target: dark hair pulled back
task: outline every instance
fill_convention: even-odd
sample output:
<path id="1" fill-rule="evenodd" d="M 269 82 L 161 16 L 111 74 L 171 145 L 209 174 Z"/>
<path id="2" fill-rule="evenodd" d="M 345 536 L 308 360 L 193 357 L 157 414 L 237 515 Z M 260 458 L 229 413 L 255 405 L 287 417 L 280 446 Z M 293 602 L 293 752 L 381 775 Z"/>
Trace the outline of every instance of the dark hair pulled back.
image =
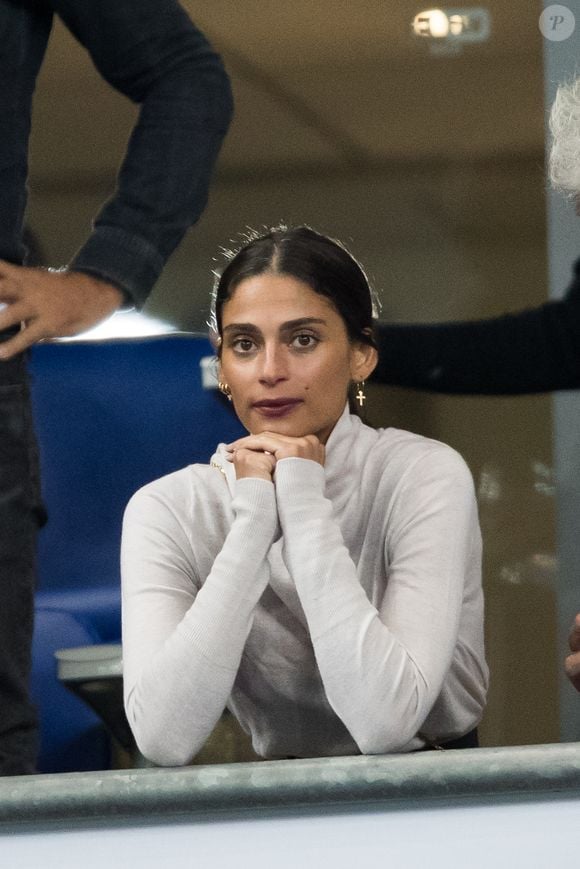
<path id="1" fill-rule="evenodd" d="M 229 254 L 230 259 L 221 273 L 217 275 L 213 293 L 210 326 L 222 338 L 222 311 L 224 303 L 232 296 L 237 286 L 245 279 L 267 273 L 289 275 L 307 284 L 312 290 L 328 299 L 344 321 L 349 339 L 376 347 L 373 331 L 373 318 L 376 314 L 377 303 L 363 268 L 341 243 L 319 233 L 306 226 L 287 228 L 281 225 L 261 234 L 253 233 L 245 244 L 235 253 Z"/>

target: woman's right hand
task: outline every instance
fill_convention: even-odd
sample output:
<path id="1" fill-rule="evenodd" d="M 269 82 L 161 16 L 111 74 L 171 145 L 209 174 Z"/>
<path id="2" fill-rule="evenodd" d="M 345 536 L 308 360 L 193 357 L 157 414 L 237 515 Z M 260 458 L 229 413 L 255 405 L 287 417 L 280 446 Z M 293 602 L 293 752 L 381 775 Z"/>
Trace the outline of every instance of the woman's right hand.
<path id="1" fill-rule="evenodd" d="M 570 630 L 569 637 L 569 645 L 571 654 L 566 657 L 565 662 L 565 670 L 568 677 L 576 690 L 580 692 L 580 613 L 576 615 L 573 625 Z"/>
<path id="2" fill-rule="evenodd" d="M 275 457 L 269 452 L 240 448 L 232 452 L 231 457 L 236 473 L 236 479 L 249 478 L 257 478 L 272 481 L 276 462 Z"/>

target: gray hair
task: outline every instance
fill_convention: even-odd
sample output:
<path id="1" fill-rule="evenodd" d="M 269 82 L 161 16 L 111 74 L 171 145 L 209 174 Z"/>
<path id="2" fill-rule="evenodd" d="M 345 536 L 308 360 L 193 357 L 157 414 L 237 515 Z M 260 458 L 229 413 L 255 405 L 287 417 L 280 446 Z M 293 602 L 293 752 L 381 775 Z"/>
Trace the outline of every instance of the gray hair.
<path id="1" fill-rule="evenodd" d="M 580 195 L 580 76 L 571 81 L 560 84 L 550 113 L 549 126 L 553 138 L 549 159 L 549 175 L 552 186 L 571 198 Z"/>

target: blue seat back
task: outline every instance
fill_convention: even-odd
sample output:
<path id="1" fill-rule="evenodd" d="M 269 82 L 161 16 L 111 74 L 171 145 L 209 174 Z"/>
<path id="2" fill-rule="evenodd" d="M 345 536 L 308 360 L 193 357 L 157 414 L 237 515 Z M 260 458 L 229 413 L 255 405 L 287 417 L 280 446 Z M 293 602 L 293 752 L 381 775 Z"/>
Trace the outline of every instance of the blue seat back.
<path id="1" fill-rule="evenodd" d="M 208 461 L 218 442 L 240 436 L 245 432 L 231 409 L 215 389 L 202 389 L 200 361 L 214 354 L 206 336 L 176 334 L 153 338 L 36 345 L 31 354 L 32 400 L 41 454 L 43 498 L 50 518 L 39 539 L 40 589 L 81 588 L 119 584 L 119 545 L 123 511 L 131 495 L 145 483 L 192 463 Z"/>
<path id="2" fill-rule="evenodd" d="M 31 353 L 32 401 L 40 450 L 43 497 L 49 519 L 39 538 L 39 590 L 37 594 L 31 687 L 32 696 L 39 709 L 41 744 L 39 770 L 45 772 L 103 769 L 110 763 L 110 746 L 97 715 L 58 683 L 54 653 L 58 648 L 120 641 L 120 595 L 119 550 L 123 512 L 131 495 L 145 483 L 192 463 L 207 462 L 219 441 L 233 439 L 244 433 L 240 423 L 216 390 L 202 389 L 200 361 L 214 354 L 206 337 L 179 334 L 145 339 L 45 344 L 34 347 Z"/>

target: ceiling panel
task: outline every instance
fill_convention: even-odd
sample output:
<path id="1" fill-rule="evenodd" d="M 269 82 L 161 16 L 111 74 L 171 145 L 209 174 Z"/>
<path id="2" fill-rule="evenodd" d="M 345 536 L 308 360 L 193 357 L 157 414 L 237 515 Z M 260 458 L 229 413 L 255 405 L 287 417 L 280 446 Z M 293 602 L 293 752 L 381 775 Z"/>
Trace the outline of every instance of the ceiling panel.
<path id="1" fill-rule="evenodd" d="M 300 172 L 305 168 L 369 168 L 386 161 L 460 157 L 464 159 L 541 151 L 543 142 L 541 39 L 536 22 L 542 5 L 534 0 L 492 0 L 485 4 L 492 16 L 493 34 L 487 45 L 468 46 L 459 57 L 433 57 L 425 42 L 411 36 L 410 21 L 423 4 L 401 0 L 340 0 L 295 0 L 291 4 L 270 0 L 212 0 L 211 4 L 185 0 L 184 5 L 221 50 L 233 80 L 237 114 L 220 160 L 220 172 L 254 177 L 258 171 Z M 35 184 L 95 187 L 107 183 L 119 164 L 134 117 L 134 107 L 100 80 L 85 52 L 57 21 L 37 91 L 31 153 L 32 180 Z"/>
<path id="2" fill-rule="evenodd" d="M 300 93 L 321 119 L 341 127 L 345 134 L 371 162 L 393 159 L 470 158 L 493 157 L 542 149 L 544 134 L 543 86 L 541 64 L 519 64 L 515 59 L 500 65 L 466 58 L 431 65 L 417 64 L 393 70 L 386 64 L 360 64 L 358 68 L 326 70 L 321 76 L 312 77 L 306 72 L 295 71 L 284 76 L 284 84 L 291 92 Z"/>
<path id="3" fill-rule="evenodd" d="M 527 54 L 532 43 L 540 44 L 538 19 L 543 7 L 540 0 L 488 0 L 484 2 L 448 3 L 417 2 L 413 0 L 295 0 L 291 3 L 282 3 L 277 0 L 244 0 L 235 4 L 228 0 L 214 0 L 210 5 L 196 0 L 185 0 L 183 4 L 194 19 L 226 54 L 229 47 L 242 51 L 266 69 L 283 73 L 289 66 L 318 67 L 328 64 L 340 65 L 354 61 L 383 60 L 406 63 L 411 55 L 421 56 L 429 54 L 426 42 L 413 36 L 411 22 L 418 12 L 435 7 L 471 8 L 484 7 L 492 17 L 492 40 L 477 49 L 495 57 Z"/>
<path id="4" fill-rule="evenodd" d="M 223 148 L 220 165 L 225 168 L 242 170 L 246 167 L 252 174 L 260 165 L 265 168 L 280 164 L 288 163 L 298 168 L 306 164 L 341 164 L 341 154 L 335 142 L 321 132 L 315 124 L 311 124 L 288 108 L 287 104 L 252 82 L 236 78 L 232 81 L 236 110 L 234 120 Z"/>

